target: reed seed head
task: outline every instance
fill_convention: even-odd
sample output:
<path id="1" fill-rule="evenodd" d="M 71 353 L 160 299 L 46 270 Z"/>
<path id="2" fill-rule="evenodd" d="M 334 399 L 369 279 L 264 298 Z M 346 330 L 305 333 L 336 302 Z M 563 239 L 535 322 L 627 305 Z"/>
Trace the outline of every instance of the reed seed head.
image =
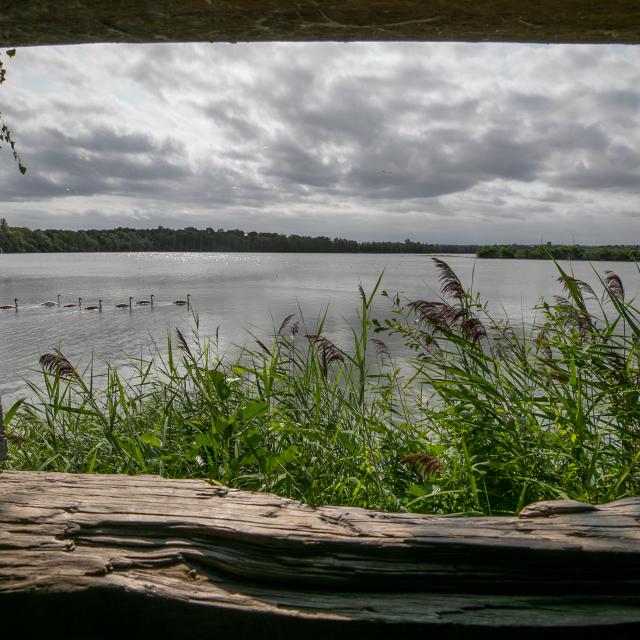
<path id="1" fill-rule="evenodd" d="M 400 463 L 407 465 L 414 465 L 420 469 L 420 471 L 426 475 L 431 475 L 436 473 L 440 474 L 444 468 L 444 465 L 433 455 L 426 453 L 416 453 L 407 455 L 400 458 Z"/>
<path id="2" fill-rule="evenodd" d="M 605 281 L 608 287 L 610 293 L 614 296 L 619 300 L 624 300 L 625 293 L 623 284 L 621 278 L 617 274 L 610 270 L 608 270 L 604 273 L 606 274 Z"/>
<path id="3" fill-rule="evenodd" d="M 57 350 L 53 353 L 44 354 L 40 357 L 39 361 L 41 365 L 46 371 L 64 378 L 70 378 L 77 375 L 76 370 L 70 362 L 60 351 Z"/>

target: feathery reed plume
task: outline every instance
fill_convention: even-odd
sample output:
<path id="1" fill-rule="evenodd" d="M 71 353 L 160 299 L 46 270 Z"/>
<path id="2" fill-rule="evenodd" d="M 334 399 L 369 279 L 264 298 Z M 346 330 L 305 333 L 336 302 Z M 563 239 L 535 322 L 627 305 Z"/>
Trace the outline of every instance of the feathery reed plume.
<path id="1" fill-rule="evenodd" d="M 58 375 L 63 378 L 69 378 L 77 375 L 76 370 L 70 362 L 60 351 L 57 350 L 53 353 L 43 354 L 39 360 L 40 364 L 44 369 L 53 374 Z"/>
<path id="2" fill-rule="evenodd" d="M 285 317 L 280 326 L 277 332 L 277 335 L 281 335 L 284 330 L 288 328 L 292 331 L 290 327 L 291 327 L 292 321 L 295 317 L 295 314 L 291 314 L 286 317 Z"/>
<path id="3" fill-rule="evenodd" d="M 290 332 L 293 338 L 294 337 L 299 333 L 299 331 L 300 325 L 298 320 L 297 322 L 292 323 L 290 328 Z"/>
<path id="4" fill-rule="evenodd" d="M 375 349 L 377 355 L 385 355 L 390 357 L 390 353 L 388 348 L 386 344 L 382 340 L 373 338 L 371 341 L 374 345 Z"/>
<path id="5" fill-rule="evenodd" d="M 572 307 L 571 303 L 566 297 L 558 295 L 554 295 L 554 299 L 556 304 L 556 306 L 563 307 Z"/>
<path id="6" fill-rule="evenodd" d="M 359 294 L 363 304 L 366 306 L 367 302 L 365 293 L 361 283 L 359 283 L 358 286 Z"/>
<path id="7" fill-rule="evenodd" d="M 577 287 L 583 294 L 585 293 L 594 298 L 597 297 L 593 289 L 587 282 L 574 278 L 573 281 Z"/>
<path id="8" fill-rule="evenodd" d="M 579 332 L 583 337 L 588 335 L 587 334 L 594 329 L 594 324 L 592 318 L 588 315 L 583 313 L 577 312 L 575 315 L 575 323 L 577 328 Z"/>
<path id="9" fill-rule="evenodd" d="M 506 319 L 497 319 L 492 321 L 494 351 L 496 358 L 504 358 L 513 354 L 518 346 L 518 339 L 509 323 Z"/>
<path id="10" fill-rule="evenodd" d="M 265 354 L 271 357 L 272 355 L 271 351 L 269 349 L 263 342 L 258 339 L 255 339 L 255 341 L 259 346 Z"/>
<path id="11" fill-rule="evenodd" d="M 435 457 L 426 453 L 418 453 L 404 456 L 400 458 L 399 462 L 406 465 L 411 464 L 417 467 L 426 475 L 430 475 L 436 473 L 441 473 L 444 467 L 442 463 Z"/>
<path id="12" fill-rule="evenodd" d="M 593 331 L 594 327 L 592 318 L 588 315 L 578 311 L 574 312 L 576 313 L 571 314 L 570 319 L 573 325 L 577 330 L 581 337 L 585 338 Z"/>
<path id="13" fill-rule="evenodd" d="M 465 337 L 475 344 L 482 338 L 488 337 L 485 327 L 479 319 L 474 317 L 468 317 L 461 324 L 461 329 Z"/>
<path id="14" fill-rule="evenodd" d="M 586 307 L 583 295 L 583 291 L 588 291 L 595 298 L 597 297 L 590 286 L 582 281 L 562 272 L 557 281 L 562 283 L 566 291 L 570 294 L 571 302 L 567 301 L 568 303 L 567 310 L 572 311 L 569 315 L 569 319 L 578 329 L 583 336 L 594 330 L 594 322 Z M 558 306 L 565 306 L 563 303 Z"/>
<path id="15" fill-rule="evenodd" d="M 582 307 L 578 308 L 570 304 L 565 305 L 558 305 L 561 310 L 557 317 L 558 321 L 563 323 L 565 327 L 575 329 L 583 337 L 585 337 L 594 330 L 594 324 L 593 320 L 586 310 Z"/>
<path id="16" fill-rule="evenodd" d="M 624 300 L 625 293 L 623 284 L 621 278 L 617 274 L 610 270 L 605 271 L 606 275 L 605 280 L 611 294 L 620 300 Z"/>
<path id="17" fill-rule="evenodd" d="M 548 340 L 546 335 L 544 331 L 540 331 L 535 337 L 533 342 L 538 352 L 544 360 L 551 360 L 553 356 L 551 348 Z"/>
<path id="18" fill-rule="evenodd" d="M 322 374 L 326 378 L 329 367 L 332 363 L 337 361 L 344 362 L 344 358 L 339 348 L 324 336 L 316 334 L 306 334 L 305 337 L 316 347 L 319 358 L 320 366 Z"/>
<path id="19" fill-rule="evenodd" d="M 408 307 L 418 314 L 421 320 L 431 325 L 440 330 L 450 330 L 464 318 L 466 314 L 464 310 L 452 306 L 448 303 L 439 301 L 427 301 L 420 300 L 409 303 Z"/>
<path id="20" fill-rule="evenodd" d="M 420 341 L 424 352 L 425 359 L 428 359 L 432 354 L 436 353 L 441 350 L 439 342 L 432 336 L 426 334 L 422 336 Z M 418 358 L 420 358 L 422 354 L 418 354 Z"/>
<path id="21" fill-rule="evenodd" d="M 446 297 L 451 297 L 457 300 L 462 300 L 465 296 L 465 291 L 459 279 L 451 267 L 444 261 L 434 257 L 433 260 L 440 273 L 439 279 L 440 281 L 442 294 Z"/>
<path id="22" fill-rule="evenodd" d="M 187 354 L 193 361 L 194 357 L 190 349 L 186 339 L 180 330 L 180 329 L 176 328 L 177 339 L 180 350 Z"/>
<path id="23" fill-rule="evenodd" d="M 572 276 L 566 274 L 562 274 L 557 277 L 557 281 L 562 284 L 564 289 L 574 297 L 578 298 L 577 303 L 583 303 L 582 294 L 586 292 L 590 295 L 595 298 L 597 297 L 591 286 L 587 283 Z"/>

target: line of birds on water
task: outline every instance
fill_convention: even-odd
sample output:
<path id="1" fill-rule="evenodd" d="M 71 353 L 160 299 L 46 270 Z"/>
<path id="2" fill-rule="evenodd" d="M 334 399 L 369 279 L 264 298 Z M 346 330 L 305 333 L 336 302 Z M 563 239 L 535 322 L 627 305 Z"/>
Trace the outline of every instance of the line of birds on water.
<path id="1" fill-rule="evenodd" d="M 74 308 L 83 309 L 89 311 L 103 311 L 102 299 L 98 299 L 98 305 L 83 306 L 82 297 L 79 297 L 77 303 L 73 303 L 61 304 L 61 294 L 57 294 L 57 301 L 47 300 L 39 305 L 45 307 Z M 123 309 L 133 309 L 133 297 L 130 295 L 128 303 L 121 303 L 114 305 L 114 308 Z M 135 304 L 143 306 L 145 305 L 154 306 L 154 294 L 151 294 L 149 298 L 136 301 Z M 18 299 L 14 297 L 14 304 L 8 304 L 0 305 L 0 310 L 18 310 Z M 182 299 L 173 301 L 174 305 L 190 307 L 190 294 L 187 293 L 186 300 Z"/>

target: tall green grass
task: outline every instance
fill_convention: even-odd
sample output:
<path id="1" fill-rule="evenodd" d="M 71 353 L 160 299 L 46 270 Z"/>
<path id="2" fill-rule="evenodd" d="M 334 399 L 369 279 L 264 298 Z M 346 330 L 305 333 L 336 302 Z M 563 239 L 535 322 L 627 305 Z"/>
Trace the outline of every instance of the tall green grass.
<path id="1" fill-rule="evenodd" d="M 640 314 L 633 304 L 624 300 L 624 289 L 619 277 L 612 273 L 596 277 L 602 293 L 598 296 L 589 284 L 573 277 L 556 264 L 565 295 L 557 295 L 553 304 L 542 300 L 538 308 L 542 318 L 534 327 L 518 326 L 491 317 L 483 300 L 464 289 L 456 275 L 444 262 L 436 260 L 441 276 L 442 300 L 414 301 L 404 308 L 396 299 L 397 318 L 387 322 L 387 330 L 400 334 L 412 350 L 416 380 L 433 387 L 433 398 L 420 404 L 424 425 L 432 435 L 432 450 L 445 469 L 437 482 L 440 487 L 459 491 L 441 507 L 447 510 L 475 510 L 487 513 L 511 513 L 533 500 L 563 498 L 600 502 L 640 492 L 640 425 L 638 343 L 640 336 Z"/>
<path id="2" fill-rule="evenodd" d="M 380 279 L 368 295 L 360 287 L 359 320 L 348 348 L 340 349 L 325 335 L 323 318 L 307 330 L 295 316 L 286 317 L 267 345 L 257 340 L 255 348 L 245 348 L 233 359 L 220 355 L 216 338 L 200 338 L 196 316 L 192 335 L 174 334 L 152 360 L 132 361 L 133 373 L 124 376 L 114 367 L 101 376 L 94 375 L 91 366 L 81 373 L 59 351 L 41 357 L 42 382 L 30 384 L 32 398 L 6 413 L 10 468 L 112 473 L 155 473 L 171 477 L 199 477 L 245 489 L 274 492 L 314 504 L 353 505 L 379 509 L 455 513 L 513 513 L 530 501 L 562 497 L 598 502 L 640 492 L 640 411 L 638 407 L 640 312 L 625 298 L 622 283 L 614 273 L 596 277 L 601 293 L 557 267 L 565 295 L 539 305 L 540 320 L 531 328 L 492 318 L 480 297 L 465 288 L 446 263 L 436 260 L 441 277 L 441 299 L 407 301 L 379 290 Z M 392 302 L 392 314 L 382 321 L 372 317 L 373 302 L 382 295 Z M 382 339 L 387 333 L 404 345 L 397 362 Z"/>

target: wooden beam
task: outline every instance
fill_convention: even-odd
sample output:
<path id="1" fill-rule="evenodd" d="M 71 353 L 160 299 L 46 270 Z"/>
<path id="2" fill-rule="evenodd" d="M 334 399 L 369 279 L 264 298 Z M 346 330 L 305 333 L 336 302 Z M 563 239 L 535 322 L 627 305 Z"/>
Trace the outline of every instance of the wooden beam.
<path id="1" fill-rule="evenodd" d="M 601 43 L 640 43 L 640 3 L 636 0 L 608 0 L 599 2 L 580 0 L 410 0 L 240 0 L 102 0 L 4 0 L 0 14 L 0 46 L 111 42 L 151 42 L 184 41 L 228 42 L 245 41 L 355 41 L 382 40 Z"/>
<path id="2" fill-rule="evenodd" d="M 0 474 L 0 608 L 3 633 L 12 622 L 22 631 L 26 620 L 31 634 L 59 632 L 66 637 L 108 637 L 137 629 L 176 638 L 187 623 L 190 638 L 205 638 L 215 631 L 290 637 L 360 637 L 384 630 L 392 635 L 430 629 L 445 637 L 495 637 L 496 631 L 539 632 L 596 626 L 618 630 L 640 628 L 640 499 L 632 498 L 597 507 L 572 503 L 544 503 L 525 510 L 523 517 L 457 518 L 371 512 L 360 509 L 310 507 L 281 497 L 226 489 L 197 480 L 169 480 L 151 477 L 5 472 Z"/>

